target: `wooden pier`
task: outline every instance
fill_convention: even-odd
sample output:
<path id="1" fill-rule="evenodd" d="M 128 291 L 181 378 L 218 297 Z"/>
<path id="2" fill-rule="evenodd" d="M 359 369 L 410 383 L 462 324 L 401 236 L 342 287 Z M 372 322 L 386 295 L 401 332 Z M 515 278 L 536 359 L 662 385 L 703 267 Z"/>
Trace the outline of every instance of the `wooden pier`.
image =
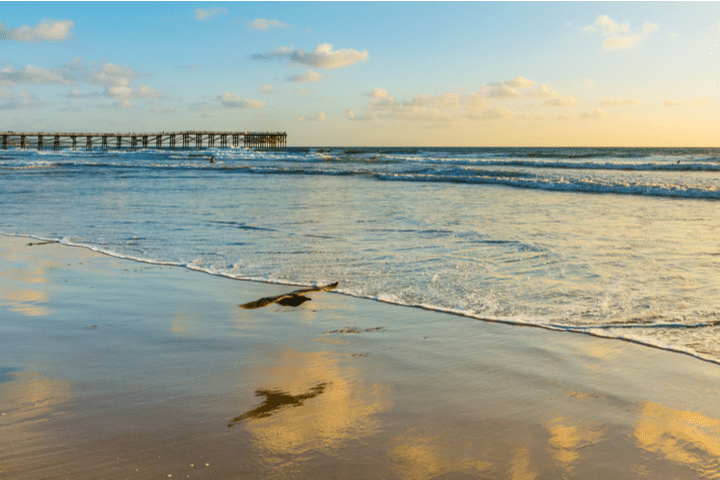
<path id="1" fill-rule="evenodd" d="M 63 148 L 71 148 L 75 150 L 79 146 L 88 150 L 99 148 L 103 150 L 127 148 L 134 149 L 163 148 L 174 149 L 239 147 L 241 145 L 246 148 L 271 149 L 286 148 L 287 134 L 283 132 L 219 132 L 197 131 L 150 133 L 57 133 L 35 132 L 8 132 L 0 133 L 3 150 L 9 147 L 26 148 L 34 148 L 42 150 L 46 147 L 56 150 Z"/>

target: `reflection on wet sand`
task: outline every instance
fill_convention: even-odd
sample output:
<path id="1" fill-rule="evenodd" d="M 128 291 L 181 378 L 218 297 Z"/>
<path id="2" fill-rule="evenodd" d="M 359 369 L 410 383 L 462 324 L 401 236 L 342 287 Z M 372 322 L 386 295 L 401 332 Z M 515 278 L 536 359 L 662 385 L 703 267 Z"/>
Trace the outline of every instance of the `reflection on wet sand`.
<path id="1" fill-rule="evenodd" d="M 264 379 L 263 384 L 268 386 L 256 389 L 256 394 L 267 395 L 266 407 L 262 406 L 241 416 L 244 421 L 239 425 L 251 434 L 256 445 L 272 455 L 299 454 L 311 450 L 326 452 L 347 440 L 358 441 L 374 432 L 377 427 L 374 415 L 388 408 L 390 404 L 389 389 L 379 384 L 369 384 L 359 379 L 360 374 L 352 367 L 339 365 L 339 357 L 329 351 L 304 353 L 288 350 L 283 352 L 273 360 L 258 366 L 258 371 L 252 373 Z M 272 402 L 280 402 L 280 406 L 301 402 L 300 408 L 273 408 Z"/>
<path id="2" fill-rule="evenodd" d="M 593 444 L 603 435 L 604 429 L 599 427 L 581 423 L 576 425 L 568 424 L 567 421 L 561 418 L 555 418 L 548 427 L 550 435 L 549 443 L 552 447 L 553 456 L 567 471 L 571 470 L 573 465 L 578 459 L 580 455 L 580 449 Z"/>
<path id="3" fill-rule="evenodd" d="M 390 453 L 396 464 L 394 469 L 401 478 L 418 479 L 432 478 L 439 475 L 450 474 L 458 476 L 460 472 L 475 476 L 479 473 L 489 470 L 493 465 L 489 462 L 480 461 L 476 458 L 459 456 L 451 445 L 442 446 L 436 443 L 436 438 L 418 437 L 399 437 L 394 440 L 395 445 Z"/>
<path id="4" fill-rule="evenodd" d="M 0 478 L 10 472 L 19 472 L 33 467 L 37 459 L 37 455 L 42 455 L 50 445 L 55 445 L 62 440 L 56 437 L 48 427 L 50 419 L 59 412 L 59 407 L 72 399 L 71 385 L 68 381 L 50 378 L 41 373 L 30 371 L 15 371 L 6 373 L 7 380 L 0 384 L 0 411 L 4 413 L 0 437 L 0 450 L 3 454 L 3 473 Z M 9 474 L 6 478 L 13 478 Z"/>
<path id="5" fill-rule="evenodd" d="M 531 467 L 530 458 L 530 451 L 525 447 L 519 446 L 513 450 L 509 473 L 512 480 L 535 480 L 539 474 Z"/>
<path id="6" fill-rule="evenodd" d="M 695 412 L 675 410 L 649 401 L 644 406 L 640 418 L 635 427 L 635 436 L 640 446 L 646 450 L 663 455 L 670 460 L 684 464 L 697 471 L 707 478 L 720 478 L 720 420 Z"/>
<path id="7" fill-rule="evenodd" d="M 48 309 L 40 304 L 48 302 L 48 296 L 45 290 L 32 288 L 32 284 L 43 284 L 49 282 L 45 271 L 55 267 L 55 262 L 46 260 L 35 262 L 32 268 L 25 264 L 26 259 L 9 250 L 0 250 L 0 261 L 5 268 L 0 269 L 0 304 L 9 305 L 9 311 L 15 311 L 27 316 L 43 316 L 49 313 Z"/>
<path id="8" fill-rule="evenodd" d="M 320 383 L 303 394 L 297 395 L 290 395 L 279 390 L 256 390 L 255 396 L 266 396 L 265 401 L 258 407 L 245 413 L 235 418 L 228 424 L 228 428 L 247 418 L 263 418 L 271 415 L 285 406 L 290 406 L 297 407 L 303 405 L 304 401 L 315 397 L 324 392 L 327 383 Z"/>

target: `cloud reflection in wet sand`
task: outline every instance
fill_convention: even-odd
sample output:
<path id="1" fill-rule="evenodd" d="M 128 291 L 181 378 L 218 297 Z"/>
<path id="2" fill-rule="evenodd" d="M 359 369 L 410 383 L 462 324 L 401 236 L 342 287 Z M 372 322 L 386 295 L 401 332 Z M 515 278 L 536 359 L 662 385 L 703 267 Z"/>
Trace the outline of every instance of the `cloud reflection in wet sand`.
<path id="1" fill-rule="evenodd" d="M 701 472 L 704 478 L 720 478 L 720 420 L 696 412 L 675 410 L 649 401 L 644 406 L 640 418 L 635 427 L 635 437 L 642 448 L 649 451 L 663 455 L 668 459 L 688 466 L 695 471 Z"/>
<path id="2" fill-rule="evenodd" d="M 50 418 L 58 414 L 59 407 L 72 399 L 71 384 L 66 380 L 50 378 L 41 373 L 32 371 L 16 371 L 7 373 L 7 378 L 0 386 L 0 410 L 5 413 L 0 435 L 0 450 L 3 454 L 3 467 L 5 472 L 19 472 L 34 467 L 38 455 L 43 455 L 49 445 L 56 445 L 58 440 L 48 427 Z M 0 478 L 4 478 L 4 474 L 0 474 Z"/>
<path id="3" fill-rule="evenodd" d="M 442 438 L 437 437 L 433 438 L 421 436 L 411 436 L 409 437 L 398 437 L 393 440 L 394 445 L 391 451 L 392 458 L 395 463 L 394 469 L 400 478 L 417 479 L 433 478 L 439 475 L 449 474 L 460 476 L 461 472 L 473 475 L 489 470 L 493 465 L 489 462 L 481 461 L 471 456 L 463 457 L 453 447 L 450 442 L 444 442 Z M 444 448 L 440 444 L 447 443 Z"/>
<path id="4" fill-rule="evenodd" d="M 259 367 L 258 375 L 265 380 L 257 392 L 270 393 L 266 401 L 278 400 L 301 401 L 299 408 L 274 408 L 271 415 L 247 415 L 237 427 L 241 426 L 251 434 L 256 445 L 271 454 L 277 455 L 290 454 L 298 455 L 308 451 L 322 451 L 326 453 L 347 440 L 357 441 L 372 434 L 378 427 L 373 415 L 386 410 L 391 404 L 389 389 L 379 383 L 369 384 L 361 380 L 358 372 L 352 367 L 339 365 L 338 355 L 328 351 L 305 353 L 288 350 L 279 355 L 275 360 Z M 272 392 L 281 392 L 274 397 Z"/>
<path id="5" fill-rule="evenodd" d="M 568 423 L 561 418 L 556 418 L 548 427 L 550 435 L 549 443 L 552 447 L 553 456 L 566 470 L 571 471 L 574 463 L 580 458 L 580 449 L 596 443 L 601 438 L 604 433 L 604 429 L 600 427 L 589 424 L 581 423 L 573 425 Z"/>
<path id="6" fill-rule="evenodd" d="M 47 292 L 43 289 L 33 288 L 33 284 L 48 284 L 47 271 L 56 267 L 55 261 L 49 260 L 42 260 L 33 262 L 33 269 L 24 263 L 27 259 L 9 250 L 0 250 L 0 261 L 5 267 L 0 270 L 0 305 L 8 305 L 10 311 L 15 311 L 27 316 L 44 316 L 49 314 L 49 310 L 41 304 L 48 302 Z"/>

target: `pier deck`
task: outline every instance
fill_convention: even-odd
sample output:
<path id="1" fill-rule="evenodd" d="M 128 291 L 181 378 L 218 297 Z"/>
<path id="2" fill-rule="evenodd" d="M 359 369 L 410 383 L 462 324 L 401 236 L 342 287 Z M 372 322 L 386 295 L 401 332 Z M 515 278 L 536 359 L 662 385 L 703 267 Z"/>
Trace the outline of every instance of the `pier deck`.
<path id="1" fill-rule="evenodd" d="M 287 136 L 286 132 L 229 132 L 207 131 L 191 131 L 148 133 L 94 133 L 20 132 L 8 131 L 0 134 L 3 149 L 10 147 L 43 149 L 47 147 L 56 150 L 63 148 L 69 148 L 76 149 L 80 146 L 88 150 L 99 148 L 103 150 L 127 148 L 134 149 L 143 149 L 152 148 L 161 149 L 165 147 L 171 149 L 180 148 L 184 149 L 195 148 L 216 148 L 239 147 L 242 140 L 242 146 L 249 148 L 274 149 L 287 147 Z"/>

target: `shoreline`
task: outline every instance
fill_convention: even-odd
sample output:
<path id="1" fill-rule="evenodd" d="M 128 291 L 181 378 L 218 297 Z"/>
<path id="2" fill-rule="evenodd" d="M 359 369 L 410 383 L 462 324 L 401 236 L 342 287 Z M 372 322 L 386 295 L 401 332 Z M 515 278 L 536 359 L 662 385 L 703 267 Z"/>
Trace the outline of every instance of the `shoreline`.
<path id="1" fill-rule="evenodd" d="M 272 304 L 248 311 L 236 305 L 289 292 L 287 286 L 233 281 L 186 270 L 131 262 L 90 251 L 51 244 L 30 246 L 21 238 L 1 237 L 0 261 L 9 267 L 0 272 L 0 424 L 0 478 L 316 478 L 324 476 L 348 478 L 720 478 L 720 406 L 716 403 L 717 366 L 685 356 L 628 343 L 538 329 L 516 329 L 503 324 L 458 322 L 456 316 L 318 292 L 305 294 L 312 299 L 295 307 Z"/>
<path id="2" fill-rule="evenodd" d="M 687 356 L 701 361 L 720 366 L 720 360 L 700 354 L 665 345 L 659 345 L 638 339 L 604 335 L 589 330 L 595 329 L 601 331 L 613 328 L 627 330 L 658 327 L 663 328 L 692 329 L 705 328 L 717 326 L 719 322 L 711 322 L 695 324 L 656 324 L 618 325 L 606 324 L 594 326 L 567 326 L 526 322 L 482 317 L 458 310 L 420 304 L 412 305 L 379 298 L 367 297 L 337 290 L 332 293 L 362 300 L 371 301 L 393 306 L 416 309 L 468 319 L 484 323 L 489 323 L 520 327 L 536 328 L 561 333 L 579 334 L 608 340 L 626 342 L 645 347 Z M 157 261 L 125 256 L 87 245 L 70 243 L 64 243 L 60 240 L 51 239 L 27 234 L 14 234 L 0 233 L 0 237 L 15 238 L 24 238 L 40 240 L 45 244 L 56 244 L 67 247 L 80 248 L 108 257 L 150 265 L 174 267 L 229 280 L 280 286 L 290 286 L 310 288 L 317 287 L 318 283 L 310 284 L 279 280 L 275 281 L 261 278 L 244 278 L 220 273 L 216 273 L 200 268 L 195 268 L 188 264 Z"/>

